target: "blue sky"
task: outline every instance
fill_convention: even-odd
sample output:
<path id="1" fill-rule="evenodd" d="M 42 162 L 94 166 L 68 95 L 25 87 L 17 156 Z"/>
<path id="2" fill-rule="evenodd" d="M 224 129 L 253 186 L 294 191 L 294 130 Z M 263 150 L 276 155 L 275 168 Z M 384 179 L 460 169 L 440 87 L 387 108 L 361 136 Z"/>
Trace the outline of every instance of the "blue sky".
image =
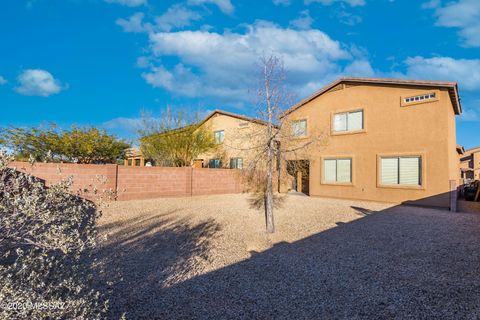
<path id="1" fill-rule="evenodd" d="M 255 73 L 254 66 L 260 55 L 274 53 L 283 58 L 290 86 L 299 100 L 341 75 L 450 80 L 459 82 L 464 113 L 457 121 L 457 141 L 469 148 L 480 144 L 480 0 L 433 1 L 369 0 L 194 0 L 176 1 L 154 0 L 3 0 L 0 12 L 0 125 L 31 126 L 52 122 L 67 128 L 70 124 L 99 126 L 127 138 L 132 138 L 142 109 L 155 113 L 167 106 L 203 112 L 218 108 L 254 116 L 249 92 Z"/>

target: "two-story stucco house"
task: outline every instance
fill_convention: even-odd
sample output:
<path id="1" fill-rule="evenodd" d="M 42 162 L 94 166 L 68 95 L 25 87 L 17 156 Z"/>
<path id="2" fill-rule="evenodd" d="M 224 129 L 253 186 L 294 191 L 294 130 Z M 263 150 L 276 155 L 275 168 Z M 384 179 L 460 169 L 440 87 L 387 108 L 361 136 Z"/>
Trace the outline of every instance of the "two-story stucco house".
<path id="1" fill-rule="evenodd" d="M 459 180 L 459 166 L 456 142 L 455 116 L 462 113 L 457 84 L 453 82 L 363 78 L 342 78 L 326 86 L 309 97 L 288 109 L 283 116 L 290 121 L 299 123 L 305 129 L 299 139 L 308 138 L 309 132 L 314 128 L 326 129 L 330 132 L 327 144 L 310 151 L 305 160 L 309 162 L 308 179 L 309 195 L 318 196 L 417 204 L 442 207 L 449 207 L 451 191 Z"/>
<path id="2" fill-rule="evenodd" d="M 476 147 L 468 150 L 463 150 L 463 152 L 459 153 L 460 166 L 461 174 L 461 178 L 463 183 L 468 180 L 472 181 L 473 180 L 480 180 L 480 147 Z"/>
<path id="3" fill-rule="evenodd" d="M 206 117 L 200 124 L 201 127 L 205 127 L 212 131 L 215 139 L 219 146 L 218 151 L 202 154 L 194 161 L 194 167 L 224 168 L 239 169 L 243 169 L 249 159 L 249 157 L 255 153 L 253 150 L 249 150 L 257 137 L 264 137 L 266 125 L 264 121 L 257 119 L 220 110 L 215 110 Z"/>

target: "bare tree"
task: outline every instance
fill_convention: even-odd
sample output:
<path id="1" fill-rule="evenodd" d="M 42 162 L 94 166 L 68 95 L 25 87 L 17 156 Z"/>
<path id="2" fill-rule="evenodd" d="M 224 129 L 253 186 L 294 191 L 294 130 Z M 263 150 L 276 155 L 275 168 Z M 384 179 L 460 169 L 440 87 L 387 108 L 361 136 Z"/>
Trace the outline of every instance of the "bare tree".
<path id="1" fill-rule="evenodd" d="M 301 171 L 308 170 L 304 162 L 295 160 L 300 159 L 308 159 L 308 150 L 315 147 L 326 143 L 328 134 L 313 127 L 309 127 L 307 132 L 306 124 L 301 123 L 285 115 L 285 111 L 292 105 L 293 95 L 286 87 L 286 78 L 282 60 L 273 54 L 272 56 L 260 58 L 259 72 L 259 83 L 255 93 L 258 117 L 264 124 L 258 124 L 250 130 L 236 133 L 237 141 L 228 147 L 243 151 L 246 161 L 246 165 L 243 171 L 243 175 L 249 192 L 253 194 L 252 202 L 254 206 L 263 208 L 265 212 L 266 228 L 267 233 L 275 233 L 274 209 L 280 205 L 283 198 L 278 193 L 285 182 L 291 176 L 288 172 L 286 164 L 288 163 L 290 171 Z M 248 141 L 247 147 L 244 142 Z M 277 188 L 273 187 L 277 183 Z"/>

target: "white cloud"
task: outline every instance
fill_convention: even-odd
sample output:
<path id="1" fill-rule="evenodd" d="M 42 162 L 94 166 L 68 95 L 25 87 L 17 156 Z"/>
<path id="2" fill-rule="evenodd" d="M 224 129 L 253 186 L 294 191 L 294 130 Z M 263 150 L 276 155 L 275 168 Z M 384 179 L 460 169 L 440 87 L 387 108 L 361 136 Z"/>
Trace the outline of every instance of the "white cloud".
<path id="1" fill-rule="evenodd" d="M 441 2 L 440 0 L 430 0 L 430 1 L 423 3 L 421 7 L 424 9 L 432 9 L 436 8 L 440 6 Z"/>
<path id="2" fill-rule="evenodd" d="M 459 117 L 459 120 L 467 122 L 472 121 L 476 121 L 480 120 L 480 115 L 478 111 L 473 109 L 464 109 L 463 108 L 462 113 Z"/>
<path id="3" fill-rule="evenodd" d="M 197 21 L 201 19 L 201 15 L 196 12 L 188 9 L 182 6 L 177 4 L 172 6 L 162 15 L 156 18 L 156 23 L 160 31 L 169 31 L 174 28 L 181 28 L 190 25 L 193 21 Z"/>
<path id="4" fill-rule="evenodd" d="M 234 7 L 230 0 L 188 0 L 188 4 L 193 5 L 213 4 L 217 6 L 223 13 L 227 14 L 231 14 L 233 13 L 235 8 Z"/>
<path id="5" fill-rule="evenodd" d="M 333 3 L 340 2 L 345 3 L 351 6 L 362 6 L 366 4 L 365 0 L 304 0 L 305 4 L 310 5 L 308 4 L 315 3 L 319 3 L 323 5 L 332 5 Z"/>
<path id="6" fill-rule="evenodd" d="M 144 13 L 140 12 L 137 13 L 133 14 L 132 16 L 127 19 L 118 19 L 116 20 L 116 24 L 122 27 L 125 32 L 143 32 L 147 30 L 143 24 Z"/>
<path id="7" fill-rule="evenodd" d="M 440 57 L 426 58 L 418 56 L 406 59 L 405 63 L 407 67 L 406 75 L 408 78 L 421 79 L 455 81 L 459 83 L 460 89 L 472 91 L 480 89 L 480 59 L 454 59 L 450 57 Z"/>
<path id="8" fill-rule="evenodd" d="M 367 60 L 355 60 L 350 64 L 346 66 L 344 71 L 343 73 L 348 76 L 356 76 L 367 77 L 371 77 L 375 76 L 376 72 L 375 71 Z"/>
<path id="9" fill-rule="evenodd" d="M 296 19 L 290 21 L 290 25 L 298 29 L 304 30 L 309 29 L 310 29 L 312 24 L 313 24 L 314 20 L 310 15 L 309 10 L 305 10 L 300 12 L 300 16 Z"/>
<path id="10" fill-rule="evenodd" d="M 47 71 L 38 69 L 27 69 L 22 72 L 17 78 L 19 85 L 15 90 L 17 92 L 23 95 L 36 96 L 42 96 L 46 97 L 55 94 L 59 93 L 63 89 L 61 83 L 53 77 L 53 75 Z"/>
<path id="11" fill-rule="evenodd" d="M 7 80 L 2 76 L 0 76 L 0 85 L 3 85 L 7 83 Z"/>
<path id="12" fill-rule="evenodd" d="M 325 83 L 342 73 L 341 61 L 348 61 L 352 59 L 352 53 L 320 30 L 295 30 L 281 27 L 265 22 L 258 22 L 247 27 L 244 33 L 225 32 L 221 33 L 202 31 L 159 32 L 150 34 L 151 51 L 154 57 L 161 58 L 169 56 L 178 59 L 179 63 L 173 68 L 159 65 L 142 74 L 146 81 L 153 86 L 186 96 L 207 96 L 222 97 L 244 101 L 248 98 L 246 91 L 252 87 L 252 79 L 255 79 L 254 67 L 261 55 L 278 54 L 283 60 L 288 73 L 289 83 L 292 88 L 303 94 L 306 88 L 316 83 Z M 370 70 L 367 66 L 367 61 L 350 66 L 348 70 L 356 70 L 357 74 L 361 68 L 370 74 Z"/>
<path id="13" fill-rule="evenodd" d="M 440 2 L 432 1 L 424 4 L 424 7 L 431 8 L 435 8 L 435 16 L 437 17 L 436 26 L 459 28 L 460 29 L 459 34 L 463 42 L 462 44 L 467 47 L 480 47 L 480 0 L 460 0 L 455 2 L 448 2 L 445 6 L 441 6 Z"/>
<path id="14" fill-rule="evenodd" d="M 338 12 L 337 17 L 340 22 L 350 26 L 353 26 L 358 24 L 362 22 L 362 18 L 359 16 L 351 13 L 344 10 L 342 10 Z"/>
<path id="15" fill-rule="evenodd" d="M 106 129 L 121 129 L 133 132 L 137 132 L 138 130 L 142 128 L 143 120 L 142 118 L 134 118 L 118 117 L 107 121 L 103 123 L 102 124 L 101 126 Z"/>
<path id="16" fill-rule="evenodd" d="M 147 4 L 147 0 L 104 0 L 108 3 L 114 3 L 126 6 L 133 7 L 144 5 L 145 5 Z"/>
<path id="17" fill-rule="evenodd" d="M 272 0 L 273 4 L 279 6 L 287 6 L 291 5 L 291 0 Z"/>
<path id="18" fill-rule="evenodd" d="M 153 65 L 151 65 L 150 57 L 146 56 L 139 56 L 136 61 L 135 66 L 139 68 L 146 68 Z"/>
<path id="19" fill-rule="evenodd" d="M 163 14 L 155 18 L 155 24 L 147 22 L 144 23 L 144 13 L 140 12 L 134 14 L 127 19 L 117 19 L 116 24 L 122 27 L 125 32 L 137 32 L 170 31 L 174 29 L 182 28 L 191 25 L 192 21 L 197 21 L 202 19 L 201 15 L 194 11 L 188 9 L 181 5 L 176 4 L 172 6 Z"/>

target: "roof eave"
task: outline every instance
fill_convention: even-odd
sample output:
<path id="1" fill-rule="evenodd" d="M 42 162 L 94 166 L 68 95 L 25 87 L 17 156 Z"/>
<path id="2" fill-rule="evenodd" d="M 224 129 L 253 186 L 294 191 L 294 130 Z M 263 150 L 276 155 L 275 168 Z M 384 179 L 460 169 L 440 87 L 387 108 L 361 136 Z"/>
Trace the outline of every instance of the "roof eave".
<path id="1" fill-rule="evenodd" d="M 460 115 L 462 111 L 458 89 L 458 84 L 455 82 L 438 81 L 435 83 L 425 80 L 411 80 L 391 79 L 369 78 L 346 77 L 342 77 L 325 86 L 308 97 L 283 112 L 280 117 L 282 118 L 321 95 L 325 93 L 332 88 L 344 82 L 357 83 L 364 83 L 381 84 L 394 85 L 417 86 L 446 88 L 453 91 L 454 99 L 451 99 L 455 114 Z"/>

